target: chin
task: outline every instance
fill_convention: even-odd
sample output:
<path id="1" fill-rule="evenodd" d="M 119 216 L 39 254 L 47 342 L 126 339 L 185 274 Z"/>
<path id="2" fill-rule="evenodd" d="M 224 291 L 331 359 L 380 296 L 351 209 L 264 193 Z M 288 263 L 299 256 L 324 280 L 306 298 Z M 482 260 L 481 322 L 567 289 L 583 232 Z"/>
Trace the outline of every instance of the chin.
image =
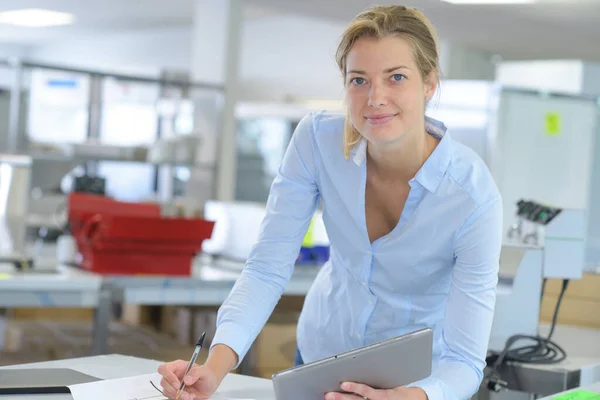
<path id="1" fill-rule="evenodd" d="M 363 136 L 372 142 L 377 143 L 383 143 L 381 144 L 390 143 L 396 141 L 405 135 L 401 132 L 403 132 L 401 127 L 391 125 L 387 127 L 383 126 L 371 126 L 365 127 Z"/>

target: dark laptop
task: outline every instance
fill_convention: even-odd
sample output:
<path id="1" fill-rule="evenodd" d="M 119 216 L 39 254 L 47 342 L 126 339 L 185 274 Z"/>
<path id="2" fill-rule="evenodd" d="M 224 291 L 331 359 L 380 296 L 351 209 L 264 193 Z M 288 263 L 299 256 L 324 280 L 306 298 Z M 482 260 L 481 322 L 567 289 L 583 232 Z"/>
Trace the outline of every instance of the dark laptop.
<path id="1" fill-rule="evenodd" d="M 0 395 L 41 394 L 51 394 L 70 393 L 68 386 L 71 385 L 99 381 L 100 379 L 87 375 L 71 369 L 61 368 L 55 368 L 35 369 L 29 368 L 27 369 L 0 369 Z"/>

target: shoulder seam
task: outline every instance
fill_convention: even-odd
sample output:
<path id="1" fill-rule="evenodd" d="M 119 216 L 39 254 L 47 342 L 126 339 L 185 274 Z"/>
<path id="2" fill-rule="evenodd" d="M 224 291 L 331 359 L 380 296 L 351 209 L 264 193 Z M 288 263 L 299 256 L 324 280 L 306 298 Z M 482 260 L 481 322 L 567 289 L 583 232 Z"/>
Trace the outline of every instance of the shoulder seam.
<path id="1" fill-rule="evenodd" d="M 453 175 L 451 171 L 449 169 L 448 174 L 448 175 L 457 186 L 460 187 L 463 192 L 466 193 L 476 206 L 479 207 L 481 204 L 472 196 L 471 192 L 467 191 L 462 184 L 459 183 Z"/>

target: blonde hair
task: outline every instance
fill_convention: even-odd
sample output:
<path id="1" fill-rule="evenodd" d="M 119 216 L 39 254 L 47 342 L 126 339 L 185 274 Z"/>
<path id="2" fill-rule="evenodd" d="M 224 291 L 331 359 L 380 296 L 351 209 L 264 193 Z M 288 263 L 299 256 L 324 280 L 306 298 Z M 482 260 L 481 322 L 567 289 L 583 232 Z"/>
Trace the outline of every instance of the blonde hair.
<path id="1" fill-rule="evenodd" d="M 432 72 L 439 72 L 439 55 L 437 35 L 433 26 L 424 14 L 417 10 L 403 6 L 376 6 L 358 14 L 343 34 L 336 52 L 336 61 L 344 79 L 346 82 L 346 58 L 355 42 L 362 37 L 379 38 L 390 36 L 398 36 L 406 39 L 412 44 L 416 63 L 419 69 L 421 76 L 424 80 L 429 77 Z M 344 157 L 349 158 L 351 148 L 361 141 L 361 134 L 353 127 L 347 112 L 344 127 Z"/>

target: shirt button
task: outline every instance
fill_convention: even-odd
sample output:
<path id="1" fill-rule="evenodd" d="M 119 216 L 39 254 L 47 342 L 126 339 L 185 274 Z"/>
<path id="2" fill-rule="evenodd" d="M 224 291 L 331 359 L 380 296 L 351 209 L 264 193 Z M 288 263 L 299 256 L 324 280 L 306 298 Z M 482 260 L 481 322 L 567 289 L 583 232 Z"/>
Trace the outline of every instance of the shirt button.
<path id="1" fill-rule="evenodd" d="M 357 333 L 356 336 L 359 340 L 361 337 L 360 333 Z"/>
<path id="2" fill-rule="evenodd" d="M 369 304 L 372 305 L 374 304 L 374 301 L 373 300 L 369 300 Z"/>
<path id="3" fill-rule="evenodd" d="M 362 282 L 362 285 L 366 287 L 367 286 L 366 282 Z"/>

